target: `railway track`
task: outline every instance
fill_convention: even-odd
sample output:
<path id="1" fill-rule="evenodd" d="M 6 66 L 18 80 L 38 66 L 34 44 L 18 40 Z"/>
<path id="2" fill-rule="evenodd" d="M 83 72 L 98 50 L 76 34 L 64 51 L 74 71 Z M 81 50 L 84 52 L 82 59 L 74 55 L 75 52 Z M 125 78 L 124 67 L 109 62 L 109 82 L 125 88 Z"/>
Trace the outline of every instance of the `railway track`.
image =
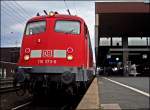
<path id="1" fill-rule="evenodd" d="M 28 100 L 28 102 L 23 103 L 12 108 L 10 109 L 13 110 L 75 110 L 76 107 L 80 101 L 82 97 L 82 96 L 67 97 L 67 99 L 65 95 L 54 94 L 56 95 L 53 95 L 45 97 L 40 97 L 36 98 L 34 97 L 30 100 Z"/>
<path id="2" fill-rule="evenodd" d="M 13 87 L 13 78 L 11 77 L 12 78 L 0 79 L 0 94 L 9 93 L 10 92 L 14 92 L 20 89 L 20 88 L 19 84 L 17 87 Z"/>
<path id="3" fill-rule="evenodd" d="M 77 106 L 81 100 L 85 93 L 88 88 L 87 89 L 81 90 L 80 95 L 68 96 L 69 95 L 64 92 L 63 94 L 61 91 L 54 91 L 45 96 L 43 95 L 39 96 L 35 96 L 31 98 L 32 99 L 27 102 L 23 103 L 12 108 L 11 110 L 75 110 Z M 89 85 L 90 87 L 90 84 Z"/>
<path id="4" fill-rule="evenodd" d="M 17 99 L 18 101 L 15 101 L 16 99 L 12 99 L 10 100 L 14 100 L 14 103 L 8 106 L 11 106 L 10 110 L 75 110 L 76 107 L 80 101 L 83 95 L 79 96 L 67 97 L 64 95 L 60 95 L 56 93 L 55 92 L 55 96 L 54 94 L 46 97 L 47 96 L 35 97 L 31 96 L 23 99 L 20 97 L 20 100 Z M 5 110 L 3 107 L 2 110 Z"/>
<path id="5" fill-rule="evenodd" d="M 28 95 L 24 96 L 20 96 L 16 94 L 16 91 L 19 91 L 20 88 L 18 87 L 19 88 L 7 87 L 9 88 L 4 88 L 2 89 L 1 87 L 0 91 L 0 95 L 1 94 L 5 96 L 7 96 L 8 95 L 4 93 L 12 94 L 12 96 L 9 96 L 11 97 L 15 95 L 16 98 L 11 99 L 11 100 L 15 100 L 14 101 L 12 106 L 12 102 L 10 102 L 11 106 L 9 109 L 14 110 L 44 110 L 42 109 L 47 110 L 75 110 L 77 106 L 81 100 L 83 96 L 88 88 L 83 90 L 81 90 L 80 95 L 72 96 L 68 96 L 68 94 L 60 92 L 61 91 L 54 91 L 50 93 L 48 94 L 50 95 L 45 96 L 41 95 L 43 96 L 34 96 Z M 7 100 L 9 101 L 10 98 Z M 90 85 L 91 84 L 87 85 L 90 86 Z"/>
<path id="6" fill-rule="evenodd" d="M 0 88 L 0 94 L 2 94 L 12 92 L 18 91 L 20 88 L 19 86 L 17 87 L 13 88 L 15 87 L 10 87 Z"/>

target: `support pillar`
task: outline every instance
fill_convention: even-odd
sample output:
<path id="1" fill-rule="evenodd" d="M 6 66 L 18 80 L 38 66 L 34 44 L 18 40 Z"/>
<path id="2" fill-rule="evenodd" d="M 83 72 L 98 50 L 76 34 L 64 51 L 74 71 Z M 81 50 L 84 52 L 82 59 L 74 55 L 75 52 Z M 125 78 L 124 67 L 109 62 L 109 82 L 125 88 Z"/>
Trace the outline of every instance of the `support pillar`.
<path id="1" fill-rule="evenodd" d="M 99 42 L 99 32 L 98 34 L 99 30 L 99 14 L 96 14 L 95 19 L 95 53 L 96 63 L 96 67 L 97 69 L 97 65 L 99 61 L 98 60 L 98 54 L 99 50 L 98 52 Z"/>
<path id="2" fill-rule="evenodd" d="M 123 51 L 123 60 L 124 72 L 124 76 L 128 76 L 129 74 L 129 70 L 130 68 L 128 64 L 129 63 L 128 60 L 129 60 L 128 57 L 128 48 L 127 50 L 128 46 L 128 37 L 124 36 L 125 37 L 122 37 Z"/>
<path id="3" fill-rule="evenodd" d="M 110 38 L 110 46 L 112 46 L 112 41 L 113 43 L 112 39 L 112 35 Z"/>

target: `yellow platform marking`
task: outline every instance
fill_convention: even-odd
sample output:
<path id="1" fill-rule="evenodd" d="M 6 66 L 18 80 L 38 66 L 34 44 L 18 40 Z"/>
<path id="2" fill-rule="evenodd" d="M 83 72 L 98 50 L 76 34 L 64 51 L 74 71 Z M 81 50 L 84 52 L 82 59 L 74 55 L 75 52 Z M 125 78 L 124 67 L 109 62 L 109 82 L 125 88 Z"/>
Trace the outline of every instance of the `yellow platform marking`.
<path id="1" fill-rule="evenodd" d="M 83 97 L 81 101 L 77 107 L 77 109 L 75 110 L 99 110 L 100 107 L 98 106 L 100 106 L 99 101 L 98 87 L 98 83 L 97 78 L 95 78 L 92 83 L 88 89 L 86 93 Z"/>

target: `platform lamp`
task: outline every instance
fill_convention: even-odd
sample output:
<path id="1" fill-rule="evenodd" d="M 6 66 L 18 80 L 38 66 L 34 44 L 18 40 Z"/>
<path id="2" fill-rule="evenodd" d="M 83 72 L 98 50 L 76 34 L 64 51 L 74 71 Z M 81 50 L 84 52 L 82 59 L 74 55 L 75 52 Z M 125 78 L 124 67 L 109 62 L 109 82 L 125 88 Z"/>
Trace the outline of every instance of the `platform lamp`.
<path id="1" fill-rule="evenodd" d="M 147 59 L 147 54 L 143 54 L 142 57 L 143 59 Z"/>

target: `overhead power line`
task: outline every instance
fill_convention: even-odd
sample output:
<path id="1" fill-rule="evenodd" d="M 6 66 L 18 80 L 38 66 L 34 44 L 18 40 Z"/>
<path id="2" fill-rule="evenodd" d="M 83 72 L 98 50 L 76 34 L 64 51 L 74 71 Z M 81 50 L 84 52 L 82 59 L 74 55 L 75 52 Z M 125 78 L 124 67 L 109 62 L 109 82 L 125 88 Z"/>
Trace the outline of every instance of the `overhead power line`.
<path id="1" fill-rule="evenodd" d="M 64 3 L 68 13 L 70 14 L 68 15 L 71 15 L 70 11 L 66 3 L 66 0 L 64 0 Z"/>
<path id="2" fill-rule="evenodd" d="M 10 10 L 13 14 L 15 12 L 16 15 L 25 20 L 27 19 L 19 12 L 18 13 L 19 9 L 18 11 L 15 9 L 11 7 L 13 6 L 9 6 L 11 5 L 6 2 L 3 3 L 7 6 L 4 8 L 10 9 L 9 12 Z"/>
<path id="3" fill-rule="evenodd" d="M 77 15 L 77 11 L 75 1 L 74 2 L 74 6 L 73 4 L 76 14 L 74 15 Z"/>
<path id="4" fill-rule="evenodd" d="M 11 22 L 15 24 L 18 23 L 23 25 L 23 22 L 21 21 L 25 21 L 17 17 L 15 18 L 17 19 L 11 19 L 15 17 L 10 13 L 8 12 L 10 11 L 3 10 L 1 11 L 5 13 L 4 17 L 5 16 L 8 16 L 6 20 L 8 19 L 10 20 L 6 22 Z"/>
<path id="5" fill-rule="evenodd" d="M 26 20 L 20 16 L 10 8 L 8 8 L 5 6 L 6 4 L 3 4 L 1 5 L 2 7 L 1 7 L 1 11 L 3 13 L 3 16 L 9 16 L 9 17 L 7 17 L 9 19 L 9 21 L 6 19 L 8 23 L 9 21 L 13 21 L 13 23 L 17 23 L 17 22 L 21 24 Z M 4 13 L 3 12 L 4 12 Z M 2 18 L 3 18 L 3 17 Z M 12 18 L 13 18 L 13 19 Z M 15 18 L 15 19 L 14 19 Z"/>
<path id="6" fill-rule="evenodd" d="M 15 1 L 13 1 L 13 4 L 17 6 L 16 7 L 18 6 L 23 13 L 24 14 L 26 14 L 29 19 L 31 16 L 19 3 Z"/>

